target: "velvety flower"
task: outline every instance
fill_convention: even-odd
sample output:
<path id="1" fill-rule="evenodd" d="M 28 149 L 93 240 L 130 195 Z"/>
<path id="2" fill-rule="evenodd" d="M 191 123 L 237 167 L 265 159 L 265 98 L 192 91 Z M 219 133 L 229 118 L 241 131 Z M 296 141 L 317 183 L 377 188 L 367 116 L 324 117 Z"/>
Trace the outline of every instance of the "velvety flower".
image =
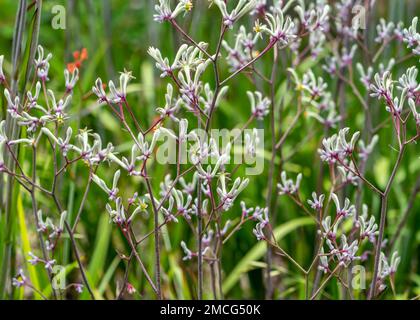
<path id="1" fill-rule="evenodd" d="M 298 192 L 302 178 L 302 174 L 300 172 L 298 175 L 295 182 L 291 179 L 288 179 L 285 171 L 281 171 L 281 181 L 277 186 L 279 190 L 279 194 L 282 195 L 292 195 Z"/>
<path id="2" fill-rule="evenodd" d="M 258 0 L 239 0 L 235 8 L 230 12 L 228 12 L 225 1 L 223 0 L 213 0 L 214 4 L 218 7 L 223 17 L 223 21 L 225 26 L 232 29 L 234 23 L 243 16 L 247 13 L 253 10 L 256 6 Z"/>
<path id="3" fill-rule="evenodd" d="M 332 193 L 331 196 L 334 203 L 336 207 L 336 213 L 337 217 L 343 217 L 345 218 L 350 217 L 355 213 L 355 209 L 356 210 L 354 205 L 351 205 L 350 200 L 347 198 L 345 199 L 343 207 L 342 205 L 341 207 L 340 202 L 337 195 L 334 193 Z"/>
<path id="4" fill-rule="evenodd" d="M 320 211 L 323 207 L 323 203 L 325 196 L 326 195 L 322 194 L 319 196 L 314 192 L 313 191 L 312 196 L 313 200 L 309 200 L 307 201 L 311 208 L 317 211 Z"/>
<path id="5" fill-rule="evenodd" d="M 266 116 L 269 114 L 269 110 L 271 102 L 268 98 L 264 97 L 261 93 L 257 91 L 253 93 L 254 92 L 247 91 L 247 94 L 249 99 L 251 103 L 251 111 L 255 118 L 261 120 Z"/>

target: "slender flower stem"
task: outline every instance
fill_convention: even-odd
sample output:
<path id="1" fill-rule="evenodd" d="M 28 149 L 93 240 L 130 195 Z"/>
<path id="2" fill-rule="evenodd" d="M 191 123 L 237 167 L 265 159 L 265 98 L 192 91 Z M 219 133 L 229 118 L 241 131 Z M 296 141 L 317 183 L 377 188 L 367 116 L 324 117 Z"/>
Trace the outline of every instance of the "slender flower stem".
<path id="1" fill-rule="evenodd" d="M 362 96 L 362 95 L 353 81 L 354 80 L 350 80 L 339 72 L 337 74 L 340 79 L 345 82 L 351 87 L 352 91 L 355 95 L 359 101 L 362 105 L 365 111 L 369 111 L 369 107 L 366 101 Z"/>
<path id="2" fill-rule="evenodd" d="M 92 172 L 91 174 L 90 172 L 89 177 L 81 203 L 72 228 L 72 232 L 74 233 L 80 220 L 82 212 L 84 208 L 85 203 L 87 199 L 87 197 L 89 193 L 92 180 Z"/>
<path id="3" fill-rule="evenodd" d="M 323 289 L 328 283 L 331 279 L 338 271 L 340 269 L 340 265 L 337 265 L 335 269 L 331 272 L 327 278 L 319 287 L 311 297 L 310 300 L 314 300 L 320 293 Z"/>
<path id="4" fill-rule="evenodd" d="M 124 277 L 123 285 L 116 299 L 117 300 L 121 300 L 122 297 L 127 287 L 128 279 L 130 268 L 132 261 L 134 255 L 135 257 L 135 253 L 132 251 L 129 258 L 127 260 L 127 265 L 125 270 Z"/>
<path id="5" fill-rule="evenodd" d="M 346 164 L 343 161 L 339 160 L 339 163 L 343 166 L 349 171 L 358 177 L 370 187 L 368 188 L 370 188 L 378 194 L 382 196 L 383 194 L 383 192 L 381 191 L 376 187 L 368 180 L 361 174 L 356 164 L 352 158 L 353 163 L 355 167 L 355 170 L 354 170 Z"/>
<path id="6" fill-rule="evenodd" d="M 388 199 L 390 191 L 398 169 L 401 163 L 404 154 L 405 148 L 403 144 L 400 150 L 392 172 L 390 177 L 388 181 L 384 192 L 381 198 L 381 202 L 380 223 L 375 252 L 375 256 L 373 276 L 369 292 L 368 298 L 369 300 L 373 299 L 376 295 L 378 274 L 379 270 L 380 256 L 381 252 L 381 248 L 384 236 L 387 210 Z"/>
<path id="7" fill-rule="evenodd" d="M 265 239 L 266 242 L 273 247 L 279 251 L 280 251 L 281 255 L 285 256 L 288 260 L 296 266 L 302 273 L 306 275 L 307 273 L 307 271 L 294 259 L 284 250 L 277 244 L 267 239 Z"/>
<path id="8" fill-rule="evenodd" d="M 137 119 L 134 114 L 133 111 L 128 102 L 125 98 L 124 101 L 124 105 L 128 111 L 133 121 L 138 132 L 142 134 L 144 137 L 144 134 Z"/>
<path id="9" fill-rule="evenodd" d="M 136 258 L 147 280 L 155 293 L 160 300 L 161 298 L 161 294 L 159 290 L 161 290 L 154 283 L 146 269 L 143 262 L 138 253 L 135 245 L 134 244 L 131 234 L 131 229 L 127 232 L 123 233 L 125 234 L 131 248 L 132 252 Z"/>
<path id="10" fill-rule="evenodd" d="M 260 54 L 250 61 L 237 70 L 220 83 L 221 87 L 237 75 L 247 68 L 252 65 L 263 56 L 268 52 L 269 52 L 272 47 L 278 42 L 271 40 L 267 46 L 263 49 Z"/>
<path id="11" fill-rule="evenodd" d="M 278 52 L 277 47 L 274 47 L 273 61 L 273 65 L 270 80 L 270 97 L 271 95 L 270 111 L 271 115 L 270 120 L 271 142 L 271 159 L 270 161 L 269 172 L 268 191 L 266 201 L 266 206 L 269 211 L 269 216 L 272 217 L 273 216 L 272 211 L 273 204 L 272 197 L 274 190 L 275 165 L 276 151 L 276 142 L 275 109 L 275 86 L 276 74 L 278 58 Z M 266 299 L 273 299 L 273 290 L 271 273 L 272 267 L 272 248 L 268 245 L 266 256 L 267 269 L 266 280 Z"/>
<path id="12" fill-rule="evenodd" d="M 250 217 L 244 219 L 244 217 L 242 217 L 240 222 L 234 227 L 228 235 L 224 238 L 223 243 L 224 244 L 242 227 L 245 223 L 251 219 Z"/>
<path id="13" fill-rule="evenodd" d="M 81 258 L 78 251 L 77 244 L 72 231 L 71 227 L 67 221 L 64 221 L 64 226 L 69 236 L 72 248 L 81 273 L 84 284 L 86 287 L 93 301 L 94 299 L 95 301 L 95 297 L 87 278 Z M 62 207 L 55 193 L 54 194 L 53 192 L 52 197 L 59 213 L 61 214 L 63 211 Z"/>
<path id="14" fill-rule="evenodd" d="M 197 294 L 198 300 L 203 300 L 203 249 L 202 245 L 203 231 L 202 232 L 203 227 L 202 204 L 202 189 L 201 191 L 202 184 L 202 180 L 199 176 L 197 183 L 197 234 L 198 256 L 198 266 L 197 271 L 198 283 Z M 201 128 L 201 123 L 198 119 L 198 128 Z"/>
<path id="15" fill-rule="evenodd" d="M 149 177 L 147 177 L 146 164 L 143 169 L 144 171 L 144 175 L 148 192 L 151 198 L 151 201 L 154 214 L 154 229 L 155 251 L 155 263 L 156 283 L 156 287 L 158 299 L 160 300 L 162 299 L 161 284 L 161 275 L 160 252 L 160 244 L 159 221 L 159 212 L 156 207 L 155 199 L 153 195 L 153 192 Z"/>
<path id="16" fill-rule="evenodd" d="M 275 146 L 275 150 L 276 150 L 280 149 L 295 126 L 297 122 L 303 113 L 304 112 L 304 108 L 302 108 L 301 103 L 301 97 L 299 94 L 298 101 L 298 110 L 290 125 L 287 127 L 286 131 Z"/>
<path id="17" fill-rule="evenodd" d="M 201 51 L 211 60 L 213 60 L 213 58 L 206 50 L 199 46 L 199 44 L 190 37 L 177 23 L 174 19 L 171 19 L 170 22 L 183 36 L 197 48 Z"/>
<path id="18" fill-rule="evenodd" d="M 42 297 L 43 300 L 48 300 L 48 298 L 39 290 L 32 285 L 30 284 L 26 284 L 27 287 L 31 289 L 35 292 Z"/>
<path id="19" fill-rule="evenodd" d="M 35 220 L 37 230 L 39 228 L 38 213 L 37 204 L 35 194 L 35 188 L 33 185 L 30 191 L 31 198 L 33 211 L 33 215 Z M 43 235 L 39 229 L 37 232 L 42 254 L 45 261 L 49 261 L 48 252 L 47 252 L 45 243 L 43 239 Z M 37 150 L 35 146 L 33 146 L 32 161 L 32 181 L 36 181 L 36 168 L 37 154 Z M 53 277 L 51 272 L 48 268 L 48 275 L 51 285 L 53 295 L 56 300 L 57 298 L 57 293 L 53 285 Z M 38 293 L 38 290 L 34 288 Z"/>
<path id="20" fill-rule="evenodd" d="M 76 260 L 78 264 L 83 280 L 84 283 L 93 301 L 94 299 L 95 301 L 95 296 L 88 281 L 84 268 L 82 263 L 74 236 L 70 226 L 66 220 L 65 223 L 65 228 L 69 235 L 74 254 L 75 254 Z"/>

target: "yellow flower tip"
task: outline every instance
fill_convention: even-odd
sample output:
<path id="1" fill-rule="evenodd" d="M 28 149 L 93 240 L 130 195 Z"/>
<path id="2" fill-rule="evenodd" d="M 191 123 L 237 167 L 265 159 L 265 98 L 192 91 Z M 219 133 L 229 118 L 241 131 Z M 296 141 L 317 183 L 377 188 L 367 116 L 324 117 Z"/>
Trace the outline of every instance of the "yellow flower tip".
<path id="1" fill-rule="evenodd" d="M 299 91 L 303 91 L 304 90 L 304 86 L 300 83 L 299 82 L 296 86 L 296 90 Z"/>
<path id="2" fill-rule="evenodd" d="M 193 9 L 193 5 L 192 1 L 189 1 L 185 3 L 185 10 L 187 11 L 191 11 Z"/>
<path id="3" fill-rule="evenodd" d="M 64 117 L 61 115 L 60 114 L 57 118 L 57 124 L 59 125 L 63 125 L 64 123 Z"/>
<path id="4" fill-rule="evenodd" d="M 89 129 L 85 127 L 86 128 L 79 129 L 79 134 L 89 133 L 90 130 Z"/>
<path id="5" fill-rule="evenodd" d="M 147 209 L 148 207 L 147 203 L 146 203 L 142 201 L 140 201 L 140 207 L 142 211 L 143 209 L 143 211 Z"/>
<path id="6" fill-rule="evenodd" d="M 257 20 L 255 23 L 254 27 L 253 29 L 255 33 L 259 33 L 263 31 L 262 30 L 260 22 Z"/>
<path id="7" fill-rule="evenodd" d="M 125 67 L 124 69 L 124 72 L 120 72 L 119 71 L 120 75 L 124 75 L 128 77 L 128 79 L 133 80 L 137 78 L 132 75 L 132 71 L 128 71 Z"/>

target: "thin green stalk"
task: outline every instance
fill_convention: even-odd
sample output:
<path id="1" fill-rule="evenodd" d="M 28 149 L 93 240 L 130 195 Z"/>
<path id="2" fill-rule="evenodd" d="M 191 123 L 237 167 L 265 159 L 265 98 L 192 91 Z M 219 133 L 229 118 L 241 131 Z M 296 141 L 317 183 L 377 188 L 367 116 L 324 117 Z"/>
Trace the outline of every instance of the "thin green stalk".
<path id="1" fill-rule="evenodd" d="M 14 178 L 9 175 L 6 178 L 6 187 L 2 196 L 4 201 L 6 230 L 4 247 L 2 251 L 3 255 L 0 278 L 0 299 L 4 299 L 8 288 L 8 284 L 10 281 L 10 270 L 13 242 L 13 233 L 14 217 L 12 213 L 13 203 Z M 12 71 L 11 94 L 14 98 L 17 95 L 20 70 L 22 63 L 21 59 L 23 37 L 25 29 L 26 17 L 26 0 L 20 0 L 17 13 L 12 48 Z M 16 139 L 20 135 L 16 125 L 16 121 L 7 113 L 6 120 L 6 134 L 11 139 Z M 14 162 L 9 153 L 5 151 L 4 158 L 4 162 L 9 170 L 14 174 L 15 168 Z"/>

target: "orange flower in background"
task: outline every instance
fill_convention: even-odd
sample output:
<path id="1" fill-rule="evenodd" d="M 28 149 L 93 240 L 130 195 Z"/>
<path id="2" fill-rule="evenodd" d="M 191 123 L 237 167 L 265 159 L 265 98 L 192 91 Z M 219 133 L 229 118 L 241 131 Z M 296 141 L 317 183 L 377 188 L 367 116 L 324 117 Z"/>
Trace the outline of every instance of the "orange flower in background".
<path id="1" fill-rule="evenodd" d="M 87 60 L 88 58 L 88 53 L 86 48 L 84 48 L 80 51 L 75 51 L 73 54 L 74 62 L 68 63 L 67 66 L 67 70 L 71 73 L 73 73 L 76 68 L 79 69 L 82 65 L 83 61 Z"/>

